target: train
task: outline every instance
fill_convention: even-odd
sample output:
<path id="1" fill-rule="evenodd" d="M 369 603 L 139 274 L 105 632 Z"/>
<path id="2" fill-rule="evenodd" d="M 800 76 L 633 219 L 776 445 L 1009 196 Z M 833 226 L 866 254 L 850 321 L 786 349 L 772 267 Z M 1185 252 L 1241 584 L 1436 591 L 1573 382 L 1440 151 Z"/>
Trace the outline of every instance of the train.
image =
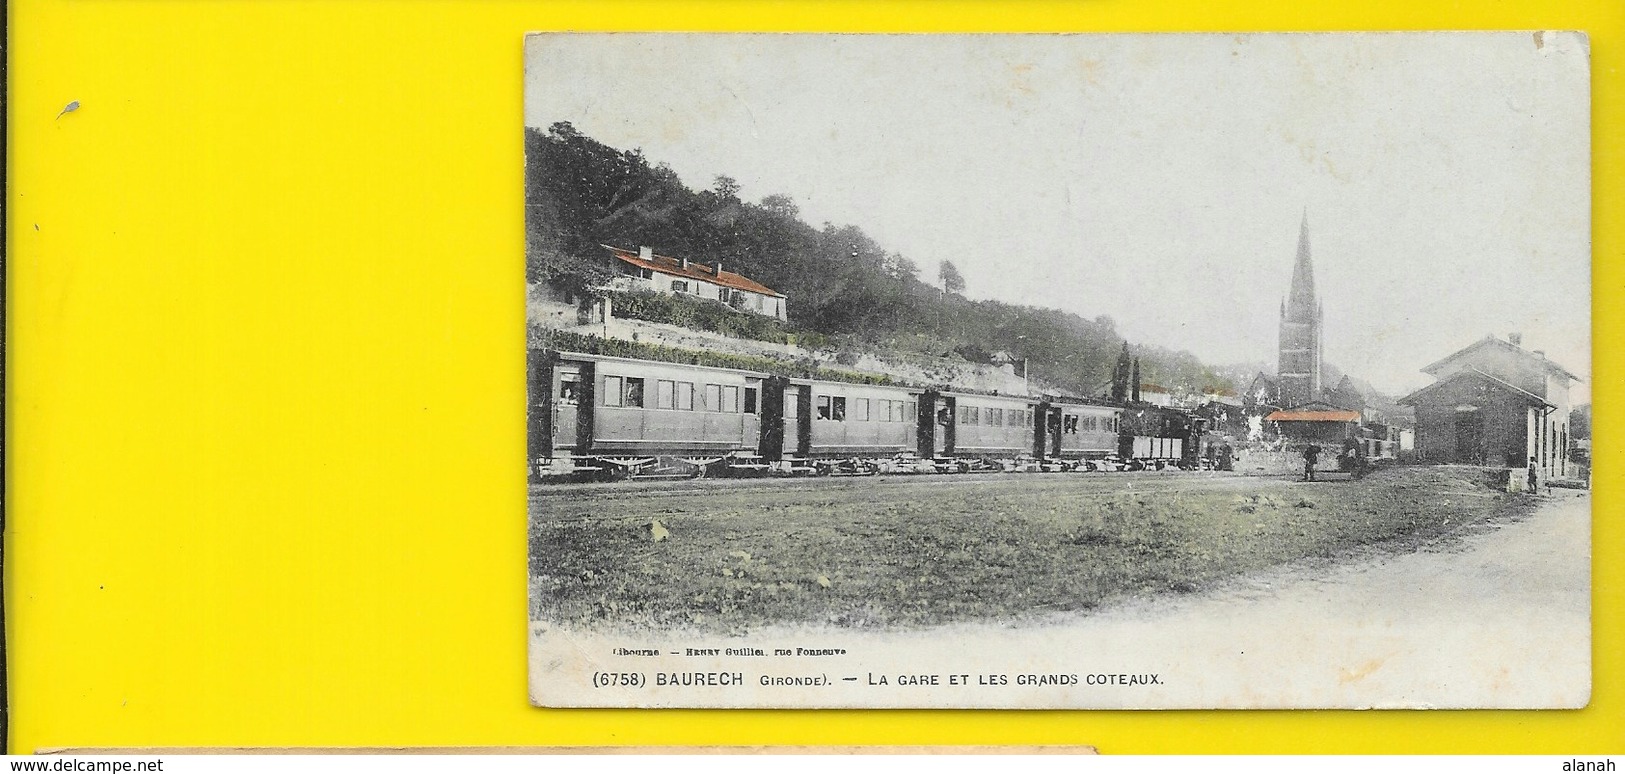
<path id="1" fill-rule="evenodd" d="M 967 390 L 839 382 L 743 370 L 552 350 L 529 352 L 529 453 L 532 481 L 791 475 L 876 475 L 886 473 L 1050 472 L 1201 468 L 1206 464 L 1200 452 L 1204 421 L 1182 410 L 1154 405 L 981 393 Z"/>

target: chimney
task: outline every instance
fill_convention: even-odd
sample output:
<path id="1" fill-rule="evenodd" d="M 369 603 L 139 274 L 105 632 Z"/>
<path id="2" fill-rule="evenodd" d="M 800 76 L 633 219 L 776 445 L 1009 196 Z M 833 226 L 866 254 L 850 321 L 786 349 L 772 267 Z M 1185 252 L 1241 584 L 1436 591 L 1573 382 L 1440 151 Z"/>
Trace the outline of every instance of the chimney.
<path id="1" fill-rule="evenodd" d="M 1515 346 L 1521 346 L 1522 337 L 1520 332 L 1513 332 L 1508 335 L 1508 342 Z"/>
<path id="2" fill-rule="evenodd" d="M 685 257 L 680 259 L 680 265 L 683 270 L 689 270 L 689 260 Z"/>
<path id="3" fill-rule="evenodd" d="M 653 255 L 652 248 L 648 246 L 639 246 L 639 258 L 645 261 L 653 262 Z"/>
<path id="4" fill-rule="evenodd" d="M 714 268 L 714 272 L 715 276 L 720 277 L 723 271 L 723 264 L 719 259 L 715 264 Z"/>

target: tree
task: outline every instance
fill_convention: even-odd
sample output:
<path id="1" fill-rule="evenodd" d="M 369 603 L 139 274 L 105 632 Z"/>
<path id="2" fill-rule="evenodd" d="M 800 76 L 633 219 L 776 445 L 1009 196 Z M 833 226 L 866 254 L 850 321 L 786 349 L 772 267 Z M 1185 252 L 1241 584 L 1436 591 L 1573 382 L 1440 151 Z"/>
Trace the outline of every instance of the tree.
<path id="1" fill-rule="evenodd" d="M 943 260 L 939 266 L 939 280 L 944 291 L 951 294 L 962 294 L 965 290 L 965 281 L 957 268 L 951 261 Z"/>
<path id="2" fill-rule="evenodd" d="M 1592 414 L 1592 405 L 1588 403 L 1572 408 L 1569 415 L 1569 431 L 1572 439 L 1587 439 L 1591 437 Z"/>
<path id="3" fill-rule="evenodd" d="M 1137 403 L 1142 401 L 1141 390 L 1141 376 L 1140 359 L 1137 357 L 1133 359 L 1131 382 L 1131 389 L 1130 400 Z"/>
<path id="4" fill-rule="evenodd" d="M 1123 401 L 1128 399 L 1130 393 L 1129 384 L 1131 377 L 1131 359 L 1127 341 L 1122 343 L 1122 349 L 1113 372 L 1112 379 L 1111 397 L 1116 400 Z"/>
<path id="5" fill-rule="evenodd" d="M 774 194 L 763 198 L 760 204 L 761 208 L 772 215 L 787 219 L 799 219 L 799 208 L 790 196 L 782 194 Z"/>
<path id="6" fill-rule="evenodd" d="M 740 187 L 737 181 L 729 176 L 719 175 L 714 180 L 714 189 L 717 195 L 724 200 L 737 200 Z"/>

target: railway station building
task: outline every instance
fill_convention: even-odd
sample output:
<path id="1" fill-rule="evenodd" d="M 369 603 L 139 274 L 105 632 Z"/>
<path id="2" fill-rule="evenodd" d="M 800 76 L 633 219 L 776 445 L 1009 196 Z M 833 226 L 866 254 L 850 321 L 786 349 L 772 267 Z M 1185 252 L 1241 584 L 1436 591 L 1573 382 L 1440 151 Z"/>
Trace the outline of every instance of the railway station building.
<path id="1" fill-rule="evenodd" d="M 1524 469 L 1532 458 L 1542 478 L 1570 478 L 1569 386 L 1579 378 L 1538 351 L 1523 350 L 1519 334 L 1503 339 L 1491 335 L 1420 370 L 1434 377 L 1436 382 L 1401 399 L 1399 403 L 1415 408 L 1415 451 L 1419 461 Z"/>

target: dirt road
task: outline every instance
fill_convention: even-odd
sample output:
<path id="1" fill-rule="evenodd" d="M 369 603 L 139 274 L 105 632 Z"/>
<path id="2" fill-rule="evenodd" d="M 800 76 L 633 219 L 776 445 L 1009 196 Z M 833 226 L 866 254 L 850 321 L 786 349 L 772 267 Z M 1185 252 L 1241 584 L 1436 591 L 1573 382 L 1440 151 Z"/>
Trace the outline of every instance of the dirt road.
<path id="1" fill-rule="evenodd" d="M 1582 492 L 1549 493 L 1536 513 L 1517 522 L 1487 524 L 1398 553 L 1391 544 L 1351 558 L 1301 561 L 1191 594 L 1132 599 L 1036 625 L 959 624 L 899 632 L 859 632 L 834 628 L 777 628 L 740 638 L 702 637 L 681 644 L 722 647 L 839 647 L 845 656 L 812 660 L 666 657 L 637 663 L 637 669 L 747 670 L 746 684 L 755 688 L 760 675 L 822 673 L 832 684 L 802 689 L 725 689 L 577 693 L 577 704 L 630 702 L 656 706 L 900 706 L 1162 708 L 1580 707 L 1590 694 L 1590 496 Z M 627 668 L 633 664 L 601 657 L 624 638 L 542 628 L 535 632 L 532 675 L 539 694 L 552 694 L 584 664 L 574 655 L 599 668 Z M 1024 674 L 1072 675 L 1078 682 L 1022 682 Z M 899 683 L 907 675 L 939 675 L 942 683 L 928 687 Z"/>
<path id="2" fill-rule="evenodd" d="M 1331 566 L 1299 563 L 1188 598 L 1132 602 L 1061 628 L 1079 640 L 1119 639 L 1144 642 L 1175 631 L 1178 645 L 1164 649 L 1201 683 L 1201 694 L 1216 705 L 1381 707 L 1582 707 L 1590 692 L 1590 497 L 1584 493 L 1557 491 L 1529 519 L 1429 545 L 1414 553 L 1390 554 L 1376 548 L 1367 557 Z"/>

